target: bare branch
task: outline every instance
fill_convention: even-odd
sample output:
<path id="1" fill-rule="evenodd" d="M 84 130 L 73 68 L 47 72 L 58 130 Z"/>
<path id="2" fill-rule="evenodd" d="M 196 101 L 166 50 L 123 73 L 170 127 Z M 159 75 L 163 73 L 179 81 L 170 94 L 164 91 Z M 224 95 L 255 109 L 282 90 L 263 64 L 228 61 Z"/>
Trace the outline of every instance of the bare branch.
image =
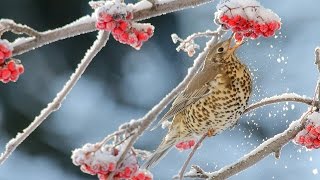
<path id="1" fill-rule="evenodd" d="M 51 113 L 59 109 L 59 108 L 66 97 L 72 89 L 86 69 L 92 60 L 97 54 L 106 44 L 109 38 L 110 33 L 106 32 L 99 32 L 97 39 L 93 44 L 79 64 L 77 68 L 70 78 L 59 93 L 56 96 L 51 103 L 48 104 L 46 108 L 41 111 L 39 116 L 35 117 L 32 123 L 25 129 L 24 129 L 22 133 L 18 133 L 16 137 L 11 140 L 7 143 L 5 151 L 1 154 L 0 159 L 0 164 L 2 164 L 19 145 L 38 127 Z"/>
<path id="2" fill-rule="evenodd" d="M 40 37 L 41 34 L 35 30 L 28 26 L 20 24 L 15 23 L 13 20 L 5 19 L 1 19 L 0 22 L 0 37 L 5 32 L 10 31 L 16 34 L 26 34 L 32 37 Z"/>
<path id="3" fill-rule="evenodd" d="M 14 42 L 13 45 L 14 50 L 13 53 L 14 56 L 22 54 L 26 52 L 30 51 L 47 44 L 60 40 L 87 33 L 92 32 L 97 30 L 95 27 L 95 19 L 90 16 L 85 16 L 71 23 L 60 28 L 55 29 L 46 31 L 45 32 L 41 32 L 41 36 L 37 38 L 32 37 L 30 38 L 21 38 Z M 214 0 L 174 0 L 176 1 L 171 1 L 167 3 L 161 4 L 156 4 L 155 6 L 148 9 L 145 9 L 134 12 L 134 19 L 132 20 L 138 21 L 146 19 L 168 13 L 192 7 L 201 5 L 209 2 Z"/>

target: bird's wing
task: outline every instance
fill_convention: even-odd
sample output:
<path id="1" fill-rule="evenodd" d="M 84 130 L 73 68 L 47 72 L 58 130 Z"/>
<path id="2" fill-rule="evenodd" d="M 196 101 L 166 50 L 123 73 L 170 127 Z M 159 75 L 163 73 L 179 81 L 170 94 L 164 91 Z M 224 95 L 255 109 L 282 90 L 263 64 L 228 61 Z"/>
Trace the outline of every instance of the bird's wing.
<path id="1" fill-rule="evenodd" d="M 170 109 L 162 118 L 159 122 L 153 129 L 157 128 L 160 124 L 166 120 L 171 118 L 177 114 L 182 111 L 189 105 L 210 94 L 209 82 L 213 81 L 219 77 L 227 77 L 225 76 L 220 76 L 226 73 L 225 72 L 221 64 L 216 63 L 212 63 L 195 75 L 195 76 L 190 82 L 184 91 L 180 94 L 177 97 L 173 103 L 171 108 Z"/>

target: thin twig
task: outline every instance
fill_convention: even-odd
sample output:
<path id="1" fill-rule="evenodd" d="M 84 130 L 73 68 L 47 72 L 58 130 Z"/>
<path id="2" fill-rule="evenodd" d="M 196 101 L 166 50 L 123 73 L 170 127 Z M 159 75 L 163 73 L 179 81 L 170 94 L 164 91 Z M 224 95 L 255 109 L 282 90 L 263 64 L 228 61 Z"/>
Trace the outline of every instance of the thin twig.
<path id="1" fill-rule="evenodd" d="M 272 104 L 276 103 L 285 102 L 296 102 L 303 103 L 308 105 L 312 105 L 313 101 L 313 99 L 304 97 L 293 93 L 289 94 L 285 93 L 285 94 L 275 96 L 268 98 L 266 98 L 256 103 L 252 104 L 245 109 L 244 114 L 261 107 Z M 319 106 L 319 101 L 314 101 L 315 105 L 315 106 Z"/>
<path id="2" fill-rule="evenodd" d="M 183 165 L 178 175 L 179 175 L 179 180 L 183 180 L 183 177 L 186 169 L 188 165 L 194 154 L 197 150 L 201 144 L 208 135 L 206 132 L 199 140 L 195 145 L 194 147 L 190 153 L 187 159 Z"/>
<path id="3" fill-rule="evenodd" d="M 59 93 L 56 96 L 51 103 L 48 104 L 46 108 L 41 111 L 39 116 L 35 117 L 32 123 L 25 129 L 24 129 L 22 133 L 18 133 L 16 137 L 12 139 L 7 143 L 5 151 L 1 154 L 0 159 L 0 164 L 2 164 L 19 145 L 38 127 L 50 114 L 60 108 L 61 104 L 72 89 L 86 69 L 92 60 L 97 54 L 106 44 L 109 38 L 110 33 L 106 32 L 99 32 L 97 39 L 90 48 L 87 52 L 75 71 Z"/>
<path id="4" fill-rule="evenodd" d="M 95 18 L 87 15 L 73 22 L 62 27 L 47 31 L 41 32 L 41 36 L 38 38 L 30 37 L 32 38 L 21 38 L 13 43 L 13 49 L 14 47 L 13 54 L 14 56 L 19 55 L 56 41 L 61 40 L 75 36 L 95 31 L 97 30 L 95 26 Z M 158 4 L 154 7 L 148 8 L 149 9 L 144 9 L 134 12 L 133 17 L 134 15 L 134 21 L 139 21 L 162 15 L 168 13 L 181 10 L 183 9 L 190 8 L 204 4 L 214 0 L 175 0 L 167 3 L 162 4 Z"/>
<path id="5" fill-rule="evenodd" d="M 320 71 L 320 47 L 317 47 L 315 50 L 315 63 L 317 66 L 319 73 Z"/>

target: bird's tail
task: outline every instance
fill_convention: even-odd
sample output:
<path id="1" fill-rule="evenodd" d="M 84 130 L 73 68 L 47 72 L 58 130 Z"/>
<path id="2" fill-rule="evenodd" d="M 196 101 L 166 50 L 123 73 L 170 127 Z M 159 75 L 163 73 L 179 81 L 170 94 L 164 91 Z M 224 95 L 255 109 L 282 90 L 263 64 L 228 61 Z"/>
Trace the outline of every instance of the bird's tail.
<path id="1" fill-rule="evenodd" d="M 190 134 L 186 129 L 183 122 L 182 121 L 184 117 L 180 114 L 179 114 L 174 117 L 172 124 L 170 126 L 168 133 L 162 141 L 158 148 L 156 150 L 146 161 L 142 166 L 142 169 L 146 169 L 151 168 L 154 166 L 168 153 L 172 146 L 173 146 L 179 142 L 184 140 L 189 137 L 190 137 Z"/>
<path id="2" fill-rule="evenodd" d="M 174 138 L 174 137 L 169 139 L 168 137 L 169 133 L 164 139 L 157 149 L 146 161 L 141 167 L 141 169 L 148 169 L 153 167 L 168 153 L 172 146 L 176 144 L 178 138 Z"/>

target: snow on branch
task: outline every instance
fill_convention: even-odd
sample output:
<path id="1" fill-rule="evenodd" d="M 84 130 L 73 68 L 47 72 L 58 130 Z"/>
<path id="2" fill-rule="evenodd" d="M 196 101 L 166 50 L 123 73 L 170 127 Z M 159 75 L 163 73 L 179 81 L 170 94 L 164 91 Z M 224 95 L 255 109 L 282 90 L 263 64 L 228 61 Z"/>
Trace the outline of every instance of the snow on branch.
<path id="1" fill-rule="evenodd" d="M 77 82 L 88 66 L 92 60 L 97 54 L 106 44 L 109 38 L 110 33 L 106 32 L 99 31 L 99 34 L 96 40 L 91 47 L 86 53 L 83 59 L 82 59 L 74 73 L 71 75 L 69 80 L 62 89 L 56 96 L 51 103 L 48 104 L 46 108 L 41 111 L 39 116 L 35 117 L 32 123 L 25 129 L 24 129 L 22 133 L 18 133 L 16 137 L 10 140 L 7 144 L 4 152 L 0 156 L 0 166 L 4 162 L 19 145 L 38 127 L 50 114 L 60 108 L 61 104 Z"/>
<path id="2" fill-rule="evenodd" d="M 306 96 L 301 96 L 297 94 L 293 93 L 285 93 L 281 95 L 278 95 L 266 98 L 256 103 L 254 103 L 248 106 L 244 112 L 245 113 L 247 113 L 253 110 L 263 106 L 272 104 L 276 103 L 285 102 L 297 102 L 306 104 L 311 106 L 312 105 L 318 106 L 319 105 L 319 101 L 314 101 L 313 99 L 305 97 Z"/>
<path id="3" fill-rule="evenodd" d="M 16 23 L 12 20 L 8 19 L 1 19 L 0 22 L 0 38 L 4 32 L 10 31 L 16 34 L 26 34 L 32 37 L 39 37 L 40 35 L 41 34 L 32 28 L 25 25 L 20 24 Z"/>
<path id="4" fill-rule="evenodd" d="M 301 116 L 301 118 L 295 121 L 290 124 L 288 129 L 283 132 L 278 134 L 259 145 L 256 149 L 253 150 L 249 153 L 245 155 L 236 162 L 230 165 L 224 167 L 219 170 L 212 173 L 205 172 L 198 167 L 198 170 L 194 168 L 183 177 L 200 179 L 219 180 L 223 180 L 236 174 L 250 167 L 266 157 L 271 154 L 274 153 L 278 154 L 281 148 L 294 138 L 305 126 L 307 112 Z"/>
<path id="5" fill-rule="evenodd" d="M 21 38 L 16 40 L 13 44 L 14 52 L 13 50 L 13 55 L 19 55 L 24 53 L 30 51 L 47 44 L 60 40 L 87 33 L 92 32 L 97 30 L 95 26 L 95 18 L 88 15 L 62 27 L 47 31 L 41 32 L 39 37 L 35 38 L 36 37 Z M 133 21 L 138 21 L 150 18 L 164 14 L 176 11 L 201 5 L 209 2 L 214 0 L 172 0 L 174 1 L 169 1 L 165 3 L 157 4 L 151 7 L 147 6 L 145 8 L 141 8 L 136 12 L 134 8 L 133 17 Z"/>

